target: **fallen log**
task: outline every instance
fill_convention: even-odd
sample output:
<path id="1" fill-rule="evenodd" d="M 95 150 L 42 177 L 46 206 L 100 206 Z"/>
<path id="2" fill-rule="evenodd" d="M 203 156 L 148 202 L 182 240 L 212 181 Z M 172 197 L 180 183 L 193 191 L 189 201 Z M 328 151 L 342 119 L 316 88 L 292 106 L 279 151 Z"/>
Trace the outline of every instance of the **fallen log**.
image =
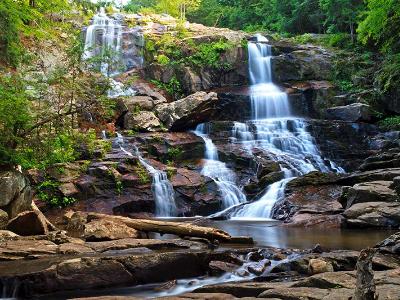
<path id="1" fill-rule="evenodd" d="M 233 241 L 238 242 L 235 238 L 231 237 L 228 233 L 222 230 L 210 227 L 204 227 L 195 225 L 188 223 L 145 219 L 133 219 L 126 217 L 93 213 L 87 213 L 87 222 L 100 219 L 107 219 L 116 222 L 122 223 L 131 228 L 144 232 L 154 232 L 162 234 L 173 234 L 182 237 L 192 237 L 205 238 L 211 241 L 231 242 Z"/>

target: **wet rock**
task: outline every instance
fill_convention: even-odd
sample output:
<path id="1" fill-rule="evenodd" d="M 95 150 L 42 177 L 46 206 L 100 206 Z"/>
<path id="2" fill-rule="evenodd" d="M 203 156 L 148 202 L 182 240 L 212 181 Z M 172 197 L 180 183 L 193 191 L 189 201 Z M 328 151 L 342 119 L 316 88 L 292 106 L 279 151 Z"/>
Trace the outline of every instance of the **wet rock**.
<path id="1" fill-rule="evenodd" d="M 390 228 L 398 228 L 400 225 L 400 203 L 394 202 L 368 202 L 364 203 L 359 203 L 355 204 L 349 208 L 344 212 L 344 216 L 348 225 L 352 227 L 367 227 Z"/>
<path id="2" fill-rule="evenodd" d="M 48 176 L 57 181 L 63 183 L 68 183 L 73 182 L 81 176 L 82 172 L 82 164 L 84 164 L 84 162 L 80 161 L 82 162 L 64 163 L 55 164 L 49 167 L 46 171 Z"/>
<path id="3" fill-rule="evenodd" d="M 210 117 L 206 114 L 210 114 L 209 107 L 219 100 L 216 93 L 198 92 L 182 99 L 171 103 L 160 105 L 156 107 L 156 113 L 160 120 L 172 131 L 192 127 L 199 123 L 201 123 Z"/>
<path id="4" fill-rule="evenodd" d="M 340 106 L 334 107 L 327 109 L 327 118 L 330 119 L 347 121 L 352 122 L 358 122 L 362 121 L 367 122 L 371 121 L 372 118 L 370 106 L 366 104 L 360 103 L 354 103 L 349 105 L 344 106 Z"/>
<path id="5" fill-rule="evenodd" d="M 142 111 L 144 112 L 135 113 L 137 114 L 129 113 L 125 114 L 124 119 L 123 127 L 124 129 L 128 129 L 137 130 L 141 132 L 150 132 L 157 131 L 160 129 L 161 125 L 160 121 L 154 113 L 152 112 Z"/>
<path id="6" fill-rule="evenodd" d="M 10 218 L 13 218 L 21 212 L 30 209 L 32 201 L 32 190 L 29 183 L 28 179 L 21 173 L 15 170 L 10 170 L 6 171 L 0 171 L 0 208 L 5 211 L 6 211 Z"/>
<path id="7" fill-rule="evenodd" d="M 267 260 L 259 262 L 258 263 L 250 264 L 247 268 L 250 273 L 257 275 L 262 275 L 269 265 L 271 265 L 271 261 Z"/>
<path id="8" fill-rule="evenodd" d="M 108 220 L 93 220 L 85 225 L 84 234 L 86 241 L 94 241 L 115 240 L 127 238 L 135 238 L 139 237 L 139 232 L 125 225 L 125 224 L 113 222 Z"/>
<path id="9" fill-rule="evenodd" d="M 7 229 L 17 234 L 25 236 L 47 234 L 48 232 L 48 228 L 47 223 L 44 217 L 39 215 L 37 212 L 31 211 L 26 211 L 19 214 L 8 222 Z"/>
<path id="10" fill-rule="evenodd" d="M 377 248 L 382 252 L 396 254 L 400 254 L 400 231 L 399 233 L 395 233 L 376 245 L 375 248 Z"/>
<path id="11" fill-rule="evenodd" d="M 381 202 L 379 201 L 388 202 L 396 202 L 400 200 L 399 197 L 394 190 L 391 189 L 392 181 L 370 181 L 372 182 L 359 183 L 348 189 L 346 193 L 347 197 L 347 208 L 354 204 L 358 203 L 369 202 Z"/>
<path id="12" fill-rule="evenodd" d="M 308 273 L 312 275 L 327 272 L 333 272 L 333 266 L 329 263 L 323 260 L 319 259 L 310 259 L 309 262 L 308 269 Z"/>
<path id="13" fill-rule="evenodd" d="M 239 266 L 235 264 L 227 262 L 221 261 L 212 261 L 209 263 L 210 273 L 212 275 L 220 275 L 224 273 L 230 273 L 236 270 Z"/>

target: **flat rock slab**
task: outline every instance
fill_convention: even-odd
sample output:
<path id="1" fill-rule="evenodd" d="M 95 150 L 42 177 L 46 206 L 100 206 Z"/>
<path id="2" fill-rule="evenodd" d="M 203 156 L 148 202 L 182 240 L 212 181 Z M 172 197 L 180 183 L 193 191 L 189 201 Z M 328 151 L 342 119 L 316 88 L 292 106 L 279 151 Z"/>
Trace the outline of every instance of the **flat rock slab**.
<path id="1" fill-rule="evenodd" d="M 187 249 L 198 250 L 206 248 L 206 245 L 201 242 L 180 240 L 179 239 L 171 240 L 141 239 L 124 239 L 112 241 L 96 242 L 85 242 L 78 240 L 74 242 L 63 241 L 62 243 L 58 244 L 48 240 L 41 240 L 25 238 L 11 237 L 11 240 L 0 242 L 0 261 L 7 261 L 25 259 L 34 259 L 52 256 L 69 255 L 100 254 L 106 252 L 116 254 L 120 253 L 127 254 L 131 251 L 137 253 L 146 253 L 152 250 L 170 250 Z"/>

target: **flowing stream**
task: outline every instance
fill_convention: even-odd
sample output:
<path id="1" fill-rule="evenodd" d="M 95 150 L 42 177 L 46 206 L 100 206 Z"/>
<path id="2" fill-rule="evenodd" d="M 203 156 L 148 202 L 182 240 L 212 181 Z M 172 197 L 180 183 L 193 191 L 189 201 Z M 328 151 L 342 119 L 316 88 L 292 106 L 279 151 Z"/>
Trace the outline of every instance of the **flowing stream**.
<path id="1" fill-rule="evenodd" d="M 127 150 L 124 146 L 124 140 L 121 134 L 117 133 L 116 143 L 117 143 L 122 151 L 129 156 L 132 157 L 136 156 L 141 164 L 148 172 L 152 177 L 152 192 L 155 200 L 156 208 L 156 217 L 173 217 L 177 216 L 177 207 L 175 201 L 175 195 L 173 187 L 167 176 L 166 172 L 157 169 L 147 162 L 143 157 L 136 146 L 137 145 L 133 145 L 134 150 L 133 153 Z"/>

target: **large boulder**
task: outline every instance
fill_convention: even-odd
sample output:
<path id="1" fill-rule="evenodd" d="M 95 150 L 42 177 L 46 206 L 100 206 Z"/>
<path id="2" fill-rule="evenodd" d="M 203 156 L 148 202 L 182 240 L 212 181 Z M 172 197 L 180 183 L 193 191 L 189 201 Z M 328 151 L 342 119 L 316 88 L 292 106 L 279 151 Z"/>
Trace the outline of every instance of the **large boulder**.
<path id="1" fill-rule="evenodd" d="M 0 172 L 0 208 L 7 212 L 10 218 L 12 218 L 24 211 L 30 209 L 32 201 L 32 190 L 29 183 L 28 179 L 21 173 L 15 170 L 9 170 Z"/>
<path id="2" fill-rule="evenodd" d="M 362 121 L 367 122 L 371 121 L 372 118 L 370 106 L 366 104 L 360 103 L 354 103 L 349 105 L 344 106 L 340 106 L 334 107 L 327 109 L 327 117 L 328 119 L 348 121 L 351 122 L 358 122 Z"/>
<path id="3" fill-rule="evenodd" d="M 217 94 L 213 92 L 208 93 L 204 92 L 198 92 L 182 99 L 171 103 L 160 105 L 156 107 L 156 113 L 159 118 L 167 127 L 169 129 L 173 131 L 177 129 L 181 129 L 183 126 L 187 128 L 191 126 L 195 126 L 196 124 L 201 123 L 209 118 L 210 109 L 218 100 Z"/>
<path id="4" fill-rule="evenodd" d="M 121 114 L 129 112 L 142 111 L 140 110 L 150 111 L 153 109 L 154 105 L 152 97 L 148 96 L 131 96 L 133 97 L 128 97 L 120 98 L 117 100 L 117 104 L 116 108 L 118 113 Z"/>
<path id="5" fill-rule="evenodd" d="M 93 220 L 85 225 L 84 232 L 84 236 L 87 241 L 96 241 L 111 240 L 115 240 L 127 238 L 136 238 L 140 235 L 136 230 L 129 227 L 122 223 L 117 223 L 112 221 L 106 220 Z"/>
<path id="6" fill-rule="evenodd" d="M 7 229 L 15 233 L 24 236 L 37 235 L 48 234 L 48 227 L 47 222 L 44 216 L 34 211 L 26 211 L 19 214 L 8 222 Z"/>
<path id="7" fill-rule="evenodd" d="M 348 225 L 352 227 L 365 227 L 388 228 L 398 228 L 400 225 L 400 203 L 394 202 L 367 202 L 363 203 L 359 203 L 355 204 L 349 208 L 344 212 L 344 216 Z"/>
<path id="8" fill-rule="evenodd" d="M 160 121 L 154 113 L 149 111 L 142 111 L 137 113 L 133 113 L 129 112 L 124 115 L 123 120 L 123 127 L 126 129 L 130 129 L 137 130 L 143 132 L 151 132 L 155 131 L 160 130 L 161 125 Z"/>

